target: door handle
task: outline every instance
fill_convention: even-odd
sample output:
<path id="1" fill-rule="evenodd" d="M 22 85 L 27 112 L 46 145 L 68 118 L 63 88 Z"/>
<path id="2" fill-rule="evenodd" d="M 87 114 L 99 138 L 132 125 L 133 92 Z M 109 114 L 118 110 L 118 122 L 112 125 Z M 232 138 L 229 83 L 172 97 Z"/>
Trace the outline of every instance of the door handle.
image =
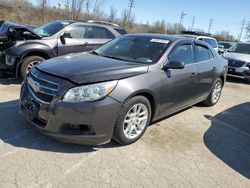
<path id="1" fill-rule="evenodd" d="M 194 78 L 196 75 L 196 73 L 191 73 L 191 74 L 190 78 Z"/>
<path id="2" fill-rule="evenodd" d="M 218 69 L 215 67 L 214 66 L 212 70 L 215 71 Z"/>

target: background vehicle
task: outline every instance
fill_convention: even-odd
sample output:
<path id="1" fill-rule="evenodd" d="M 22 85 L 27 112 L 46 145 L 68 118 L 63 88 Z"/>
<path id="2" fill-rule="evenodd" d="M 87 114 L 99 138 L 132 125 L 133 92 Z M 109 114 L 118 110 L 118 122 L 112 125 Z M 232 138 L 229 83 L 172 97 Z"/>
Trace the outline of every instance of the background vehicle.
<path id="1" fill-rule="evenodd" d="M 241 77 L 249 81 L 250 81 L 250 43 L 240 42 L 233 45 L 233 46 L 228 49 L 228 51 L 223 54 L 223 57 L 228 60 L 228 75 L 231 76 L 236 76 Z"/>
<path id="2" fill-rule="evenodd" d="M 5 58 L 5 54 L 4 50 L 5 50 L 11 46 L 14 45 L 14 40 L 15 40 L 12 35 L 10 34 L 14 32 L 8 28 L 15 27 L 17 28 L 22 27 L 26 27 L 32 29 L 33 29 L 33 27 L 25 24 L 22 25 L 17 23 L 10 22 L 5 20 L 1 20 L 0 23 L 0 69 L 4 69 L 5 68 L 4 64 Z"/>
<path id="3" fill-rule="evenodd" d="M 219 41 L 218 43 L 219 49 L 218 50 L 219 54 L 222 54 L 227 50 L 233 45 L 236 43 L 233 42 Z"/>
<path id="4" fill-rule="evenodd" d="M 218 43 L 216 39 L 212 37 L 211 38 L 209 33 L 200 32 L 186 31 L 182 31 L 183 36 L 182 34 L 182 36 L 189 37 L 199 40 L 203 41 L 212 46 L 215 50 L 216 51 L 218 52 L 219 46 L 218 48 Z"/>
<path id="5" fill-rule="evenodd" d="M 150 34 L 134 34 L 118 38 L 90 53 L 82 53 L 50 59 L 32 69 L 22 86 L 21 93 L 21 108 L 24 116 L 42 132 L 65 142 L 88 144 L 99 144 L 109 142 L 112 137 L 121 144 L 129 144 L 135 142 L 143 135 L 151 121 L 157 120 L 192 105 L 203 101 L 207 106 L 213 106 L 218 102 L 225 81 L 226 61 L 209 45 L 201 41 L 177 36 Z"/>
<path id="6" fill-rule="evenodd" d="M 19 27 L 13 26 L 9 27 L 9 31 L 7 39 L 10 41 L 11 45 L 8 49 L 5 50 L 5 60 L 4 65 L 5 71 L 11 72 L 18 76 L 20 75 L 24 78 L 29 71 L 33 67 L 42 61 L 50 58 L 71 53 L 82 52 L 96 49 L 110 40 L 127 33 L 123 28 L 121 28 L 117 25 L 110 23 L 94 21 L 86 22 L 66 20 L 61 20 L 59 21 L 55 21 L 41 26 L 37 28 L 32 31 L 24 27 Z"/>

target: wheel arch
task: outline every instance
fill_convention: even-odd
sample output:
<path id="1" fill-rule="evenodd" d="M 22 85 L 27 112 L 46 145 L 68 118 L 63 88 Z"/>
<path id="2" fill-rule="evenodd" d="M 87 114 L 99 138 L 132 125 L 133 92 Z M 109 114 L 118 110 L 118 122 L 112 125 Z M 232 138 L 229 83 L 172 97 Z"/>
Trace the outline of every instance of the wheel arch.
<path id="1" fill-rule="evenodd" d="M 152 114 L 151 115 L 151 121 L 152 121 L 157 113 L 157 106 L 158 106 L 157 104 L 155 95 L 151 92 L 147 90 L 141 90 L 139 91 L 138 91 L 130 95 L 125 101 L 127 101 L 127 100 L 136 96 L 142 96 L 146 98 L 150 102 Z"/>
<path id="2" fill-rule="evenodd" d="M 46 61 L 46 59 L 50 59 L 51 57 L 48 53 L 40 51 L 30 51 L 22 55 L 18 62 L 16 66 L 16 77 L 19 77 L 20 76 L 21 66 L 23 59 L 24 59 L 31 56 L 39 56 L 45 59 Z"/>

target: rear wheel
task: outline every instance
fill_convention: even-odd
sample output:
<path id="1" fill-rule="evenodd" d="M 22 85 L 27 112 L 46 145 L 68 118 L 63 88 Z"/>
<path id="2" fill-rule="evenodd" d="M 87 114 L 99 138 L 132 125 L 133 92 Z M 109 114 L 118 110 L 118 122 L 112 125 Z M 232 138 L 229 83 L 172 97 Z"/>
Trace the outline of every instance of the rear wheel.
<path id="1" fill-rule="evenodd" d="M 203 103 L 208 106 L 213 106 L 219 101 L 221 94 L 223 86 L 222 80 L 219 78 L 218 78 L 213 88 L 208 97 Z"/>
<path id="2" fill-rule="evenodd" d="M 21 72 L 20 70 L 22 78 L 24 79 L 31 69 L 40 63 L 44 60 L 46 60 L 42 57 L 38 56 L 31 56 L 24 58 L 21 64 Z"/>
<path id="3" fill-rule="evenodd" d="M 115 127 L 114 133 L 114 137 L 113 137 L 116 141 L 122 145 L 125 145 L 133 143 L 137 141 L 145 132 L 150 122 L 151 118 L 151 106 L 149 101 L 145 97 L 141 96 L 136 96 L 126 101 L 118 117 Z"/>

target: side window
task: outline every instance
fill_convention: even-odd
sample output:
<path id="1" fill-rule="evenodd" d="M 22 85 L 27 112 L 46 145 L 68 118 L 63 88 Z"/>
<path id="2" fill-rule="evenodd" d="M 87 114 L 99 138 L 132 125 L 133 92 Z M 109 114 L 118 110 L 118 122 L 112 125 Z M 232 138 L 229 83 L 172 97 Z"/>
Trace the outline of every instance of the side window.
<path id="1" fill-rule="evenodd" d="M 110 31 L 105 28 L 100 27 L 96 26 L 92 26 L 92 36 L 88 38 L 104 39 L 112 39 L 116 37 L 110 32 Z"/>
<path id="2" fill-rule="evenodd" d="M 197 45 L 196 46 L 196 61 L 199 62 L 206 61 L 214 57 L 210 57 L 211 55 L 213 56 L 213 54 L 211 54 L 212 52 L 207 48 L 203 46 Z"/>
<path id="3" fill-rule="evenodd" d="M 193 63 L 193 59 L 192 46 L 191 44 L 186 44 L 188 45 L 182 45 L 177 47 L 171 54 L 169 60 L 171 61 L 175 61 L 182 62 L 186 64 L 190 64 Z"/>
<path id="4" fill-rule="evenodd" d="M 218 46 L 217 42 L 213 39 L 211 39 L 211 45 L 213 48 L 217 48 Z"/>
<path id="5" fill-rule="evenodd" d="M 90 28 L 89 26 L 79 25 L 74 25 L 76 26 L 72 26 L 68 28 L 65 32 L 71 35 L 71 38 L 76 39 L 81 39 L 85 38 L 85 36 L 87 32 Z"/>

